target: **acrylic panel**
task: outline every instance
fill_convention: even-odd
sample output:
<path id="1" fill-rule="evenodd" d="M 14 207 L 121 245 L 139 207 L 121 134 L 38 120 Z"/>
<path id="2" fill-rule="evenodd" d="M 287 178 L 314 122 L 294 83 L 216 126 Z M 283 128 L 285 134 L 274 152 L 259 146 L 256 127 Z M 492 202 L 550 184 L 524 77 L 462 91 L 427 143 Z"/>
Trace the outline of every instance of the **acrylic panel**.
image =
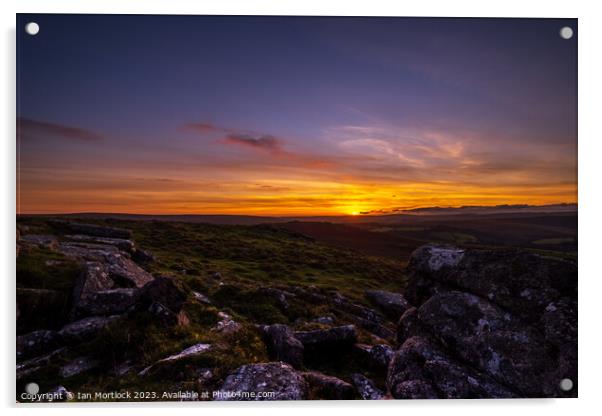
<path id="1" fill-rule="evenodd" d="M 251 16 L 185 16 L 18 14 L 17 19 L 17 81 L 16 390 L 18 402 L 277 400 L 348 400 L 577 397 L 577 19 L 547 19 Z"/>

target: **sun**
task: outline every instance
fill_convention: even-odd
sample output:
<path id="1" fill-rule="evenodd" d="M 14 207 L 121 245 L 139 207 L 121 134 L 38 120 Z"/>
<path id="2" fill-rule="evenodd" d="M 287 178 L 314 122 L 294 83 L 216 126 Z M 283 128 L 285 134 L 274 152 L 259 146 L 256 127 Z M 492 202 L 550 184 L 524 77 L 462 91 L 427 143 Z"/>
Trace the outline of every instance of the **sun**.
<path id="1" fill-rule="evenodd" d="M 351 214 L 349 215 L 356 216 L 360 215 L 360 212 L 357 211 L 353 211 L 349 213 Z"/>

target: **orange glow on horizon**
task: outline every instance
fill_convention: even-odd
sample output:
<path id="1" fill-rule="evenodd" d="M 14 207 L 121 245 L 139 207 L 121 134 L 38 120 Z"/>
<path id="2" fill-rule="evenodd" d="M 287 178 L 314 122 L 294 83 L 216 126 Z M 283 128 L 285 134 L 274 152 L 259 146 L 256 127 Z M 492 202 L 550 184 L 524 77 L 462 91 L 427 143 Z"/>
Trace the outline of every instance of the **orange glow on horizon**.
<path id="1" fill-rule="evenodd" d="M 431 207 L 455 207 L 471 205 L 488 206 L 515 204 L 542 205 L 577 202 L 576 184 L 562 184 L 536 187 L 512 186 L 488 186 L 429 183 L 383 184 L 355 184 L 328 182 L 291 180 L 269 181 L 260 184 L 240 183 L 222 183 L 209 187 L 192 183 L 180 188 L 167 186 L 160 189 L 127 188 L 121 189 L 115 185 L 115 191 L 82 187 L 80 189 L 72 183 L 68 186 L 53 186 L 52 180 L 46 178 L 38 183 L 30 182 L 18 192 L 18 213 L 28 214 L 44 213 L 48 214 L 90 212 L 148 214 L 173 214 L 287 216 L 351 215 L 358 216 L 366 213 L 385 214 L 397 210 Z"/>

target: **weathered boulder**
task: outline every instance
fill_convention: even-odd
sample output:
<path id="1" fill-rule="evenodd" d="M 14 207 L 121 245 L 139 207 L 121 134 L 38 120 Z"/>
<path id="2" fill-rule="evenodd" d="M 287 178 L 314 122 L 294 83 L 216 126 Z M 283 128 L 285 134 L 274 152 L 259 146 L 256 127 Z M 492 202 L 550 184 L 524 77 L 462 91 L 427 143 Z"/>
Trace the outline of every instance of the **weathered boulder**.
<path id="1" fill-rule="evenodd" d="M 62 343 L 62 337 L 56 331 L 48 330 L 39 330 L 23 335 L 17 336 L 16 345 L 16 351 L 17 361 L 21 361 L 32 357 L 39 356 L 57 349 Z"/>
<path id="2" fill-rule="evenodd" d="M 115 283 L 109 276 L 108 266 L 102 262 L 90 261 L 83 262 L 84 270 L 76 280 L 73 292 L 73 300 L 74 308 L 77 308 L 80 301 L 90 294 L 111 289 L 115 287 Z"/>
<path id="3" fill-rule="evenodd" d="M 74 259 L 83 265 L 84 270 L 75 282 L 73 293 L 74 314 L 77 314 L 77 309 L 86 307 L 80 303 L 85 304 L 88 296 L 95 293 L 118 288 L 140 288 L 154 279 L 151 275 L 132 261 L 127 253 L 120 251 L 117 247 L 110 245 L 76 242 L 64 242 L 59 245 L 59 251 L 68 257 Z"/>
<path id="4" fill-rule="evenodd" d="M 413 252 L 407 269 L 413 274 L 405 293 L 406 297 L 414 306 L 419 306 L 433 294 L 452 289 L 466 291 L 482 297 L 509 311 L 524 321 L 531 323 L 538 322 L 546 307 L 551 303 L 563 297 L 576 299 L 577 283 L 577 267 L 576 262 L 537 254 L 519 249 L 491 250 L 474 250 L 460 249 L 452 246 L 426 245 Z"/>
<path id="5" fill-rule="evenodd" d="M 71 323 L 63 327 L 58 333 L 67 344 L 76 344 L 93 338 L 104 328 L 111 323 L 119 319 L 119 316 L 96 316 L 94 317 L 90 317 L 77 321 Z"/>
<path id="6" fill-rule="evenodd" d="M 549 372 L 556 367 L 552 351 L 538 332 L 518 320 L 497 306 L 477 296 L 464 292 L 451 291 L 433 296 L 418 309 L 418 317 L 444 345 L 449 346 L 458 356 L 505 385 L 510 386 L 530 397 L 542 395 L 542 388 L 550 384 L 557 386 L 559 380 L 549 379 Z"/>
<path id="7" fill-rule="evenodd" d="M 338 378 L 315 371 L 301 373 L 308 384 L 308 398 L 311 399 L 334 400 L 349 400 L 353 398 L 354 394 L 354 389 L 352 385 Z"/>
<path id="8" fill-rule="evenodd" d="M 118 288 L 114 289 L 104 290 L 93 292 L 82 298 L 74 307 L 73 316 L 79 317 L 101 315 L 112 315 L 121 314 L 127 311 L 136 303 L 140 289 L 130 288 Z"/>
<path id="9" fill-rule="evenodd" d="M 281 324 L 273 324 L 262 328 L 268 349 L 268 353 L 273 359 L 286 362 L 297 368 L 301 367 L 303 363 L 304 345 L 295 336 L 293 332 L 288 326 Z"/>
<path id="10" fill-rule="evenodd" d="M 397 326 L 397 345 L 401 346 L 405 340 L 413 336 L 431 337 L 428 327 L 418 318 L 418 309 L 414 307 L 410 307 L 401 317 Z"/>
<path id="11" fill-rule="evenodd" d="M 168 277 L 158 277 L 145 285 L 140 291 L 138 304 L 144 307 L 148 307 L 154 303 L 159 303 L 168 309 L 175 313 L 179 312 L 187 298 L 188 294 L 185 288 L 177 281 Z"/>
<path id="12" fill-rule="evenodd" d="M 472 368 L 484 374 L 522 397 L 576 397 L 576 388 L 567 393 L 559 388 L 559 381 L 564 378 L 577 379 L 577 271 L 575 262 L 541 255 L 519 249 L 485 250 L 461 249 L 449 246 L 427 245 L 416 250 L 412 255 L 408 268 L 411 275 L 406 297 L 419 308 L 409 308 L 399 320 L 397 334 L 398 343 L 405 345 L 416 336 L 427 338 L 442 346 L 449 356 L 457 357 L 465 364 L 457 364 L 465 372 Z M 397 384 L 399 395 L 404 395 L 402 385 L 401 381 Z M 468 390 L 459 390 L 468 395 Z"/>
<path id="13" fill-rule="evenodd" d="M 326 350 L 334 350 L 351 347 L 357 341 L 357 334 L 354 325 L 346 325 L 332 328 L 309 331 L 299 331 L 294 333 L 294 336 L 303 344 L 306 349 L 317 350 L 325 349 Z"/>
<path id="14" fill-rule="evenodd" d="M 118 287 L 141 287 L 153 279 L 151 275 L 136 264 L 131 258 L 129 254 L 112 245 L 80 242 L 63 242 L 59 244 L 58 250 L 66 256 L 82 262 L 91 266 L 100 266 L 103 273 L 102 285 L 96 290 L 109 289 L 114 286 L 109 281 L 113 281 L 114 285 Z"/>
<path id="15" fill-rule="evenodd" d="M 137 301 L 135 306 L 135 310 L 146 312 L 156 317 L 160 323 L 168 326 L 179 325 L 186 325 L 189 321 L 185 313 L 181 309 L 188 296 L 187 290 L 180 282 L 168 277 L 158 277 L 146 285 L 140 290 Z"/>
<path id="16" fill-rule="evenodd" d="M 385 344 L 372 345 L 360 344 L 354 344 L 354 350 L 359 357 L 360 361 L 364 363 L 373 369 L 382 370 L 387 368 L 394 354 L 394 350 L 389 346 Z"/>
<path id="17" fill-rule="evenodd" d="M 499 398 L 516 397 L 514 392 L 496 382 L 491 378 L 484 374 L 471 369 L 459 363 L 448 355 L 445 351 L 427 339 L 419 337 L 412 337 L 406 341 L 395 354 L 390 364 L 387 377 L 387 386 L 393 397 L 399 399 L 463 398 Z"/>
<path id="18" fill-rule="evenodd" d="M 288 364 L 280 362 L 273 362 L 271 363 L 264 363 L 244 365 L 240 367 L 232 374 L 226 378 L 221 388 L 216 394 L 215 400 L 243 400 L 247 401 L 270 400 L 302 400 L 307 398 L 307 384 L 303 376 L 297 372 Z"/>
<path id="19" fill-rule="evenodd" d="M 368 290 L 365 294 L 369 301 L 382 310 L 387 316 L 395 321 L 397 321 L 406 310 L 411 306 L 407 300 L 401 294 L 379 290 Z"/>
<path id="20" fill-rule="evenodd" d="M 353 382 L 359 394 L 363 400 L 381 400 L 385 398 L 384 392 L 377 388 L 372 380 L 368 379 L 363 375 L 358 373 L 354 373 L 352 377 Z"/>

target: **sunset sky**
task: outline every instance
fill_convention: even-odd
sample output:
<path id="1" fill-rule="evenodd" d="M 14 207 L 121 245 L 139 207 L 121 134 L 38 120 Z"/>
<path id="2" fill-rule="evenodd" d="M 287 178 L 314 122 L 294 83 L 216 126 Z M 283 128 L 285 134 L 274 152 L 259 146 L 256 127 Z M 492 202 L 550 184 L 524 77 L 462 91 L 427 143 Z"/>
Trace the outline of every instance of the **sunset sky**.
<path id="1" fill-rule="evenodd" d="M 131 213 L 293 215 L 352 214 L 431 206 L 518 204 L 547 204 L 577 201 L 577 39 L 564 40 L 558 35 L 561 27 L 570 25 L 577 34 L 576 20 L 337 18 L 19 15 L 17 20 L 18 136 L 18 213 L 110 212 Z M 31 37 L 21 30 L 29 20 L 40 23 L 40 34 Z"/>

